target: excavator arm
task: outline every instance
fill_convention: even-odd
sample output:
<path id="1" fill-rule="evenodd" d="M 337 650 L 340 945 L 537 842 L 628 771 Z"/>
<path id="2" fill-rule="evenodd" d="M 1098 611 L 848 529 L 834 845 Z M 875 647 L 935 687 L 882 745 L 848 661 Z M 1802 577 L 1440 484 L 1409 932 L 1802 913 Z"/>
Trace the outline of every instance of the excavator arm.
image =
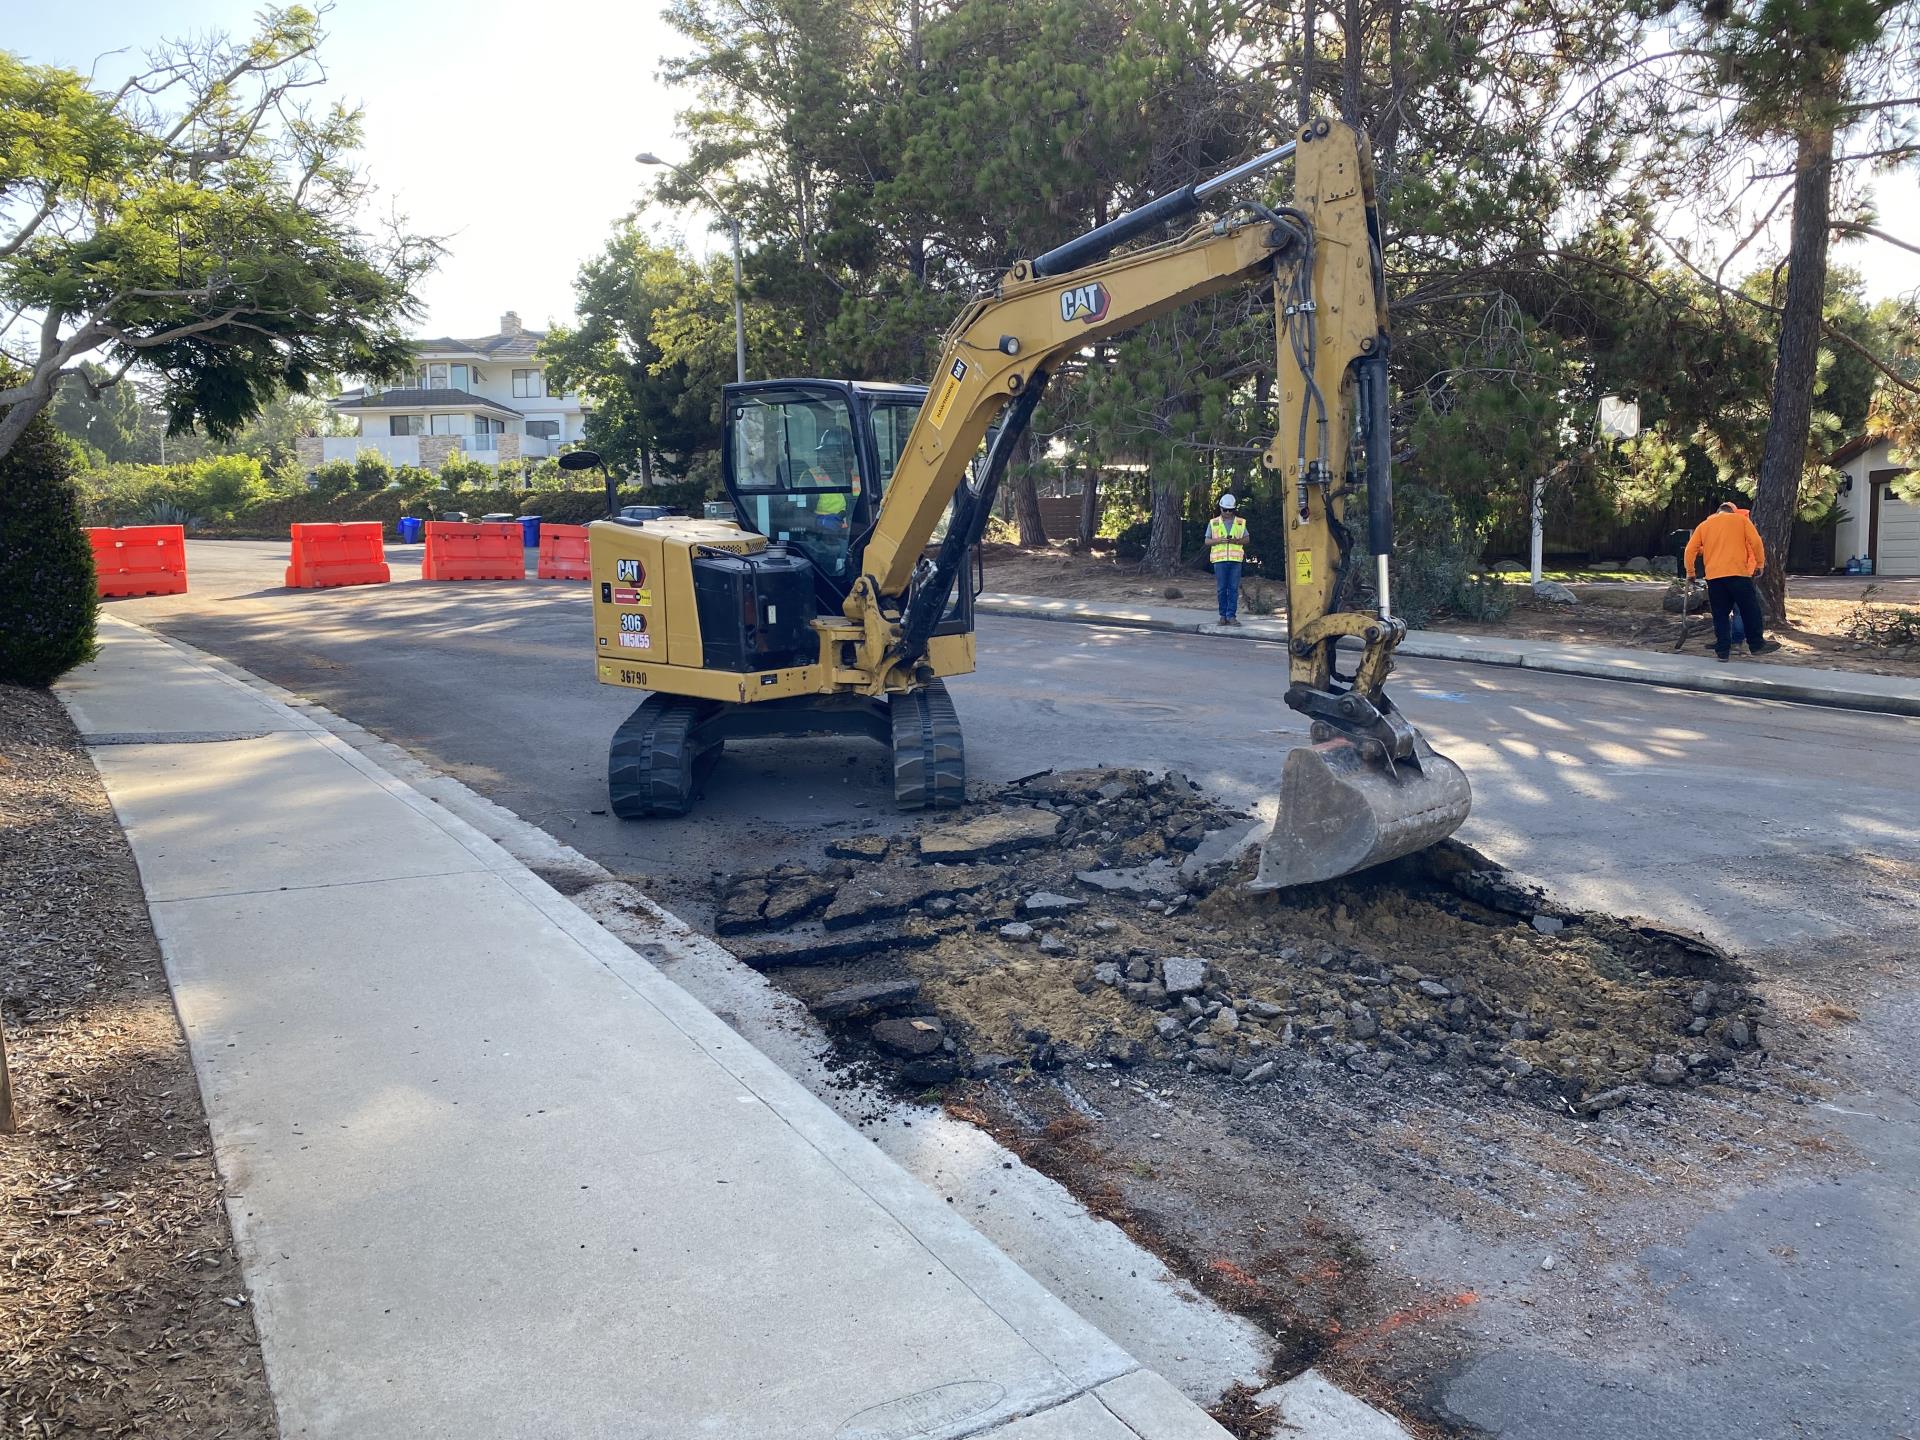
<path id="1" fill-rule="evenodd" d="M 1214 179 L 1170 193 L 1036 259 L 1016 263 L 993 294 L 969 304 L 945 337 L 934 379 L 860 554 L 861 573 L 846 598 L 840 639 L 869 694 L 903 691 L 932 678 L 923 665 L 927 641 L 986 522 L 999 476 L 1060 360 L 1159 315 L 1242 284 L 1272 286 L 1280 424 L 1263 462 L 1287 495 L 1286 576 L 1290 632 L 1288 705 L 1311 718 L 1314 744 L 1291 752 L 1283 773 L 1279 816 L 1262 855 L 1259 889 L 1331 878 L 1435 842 L 1462 823 L 1470 800 L 1465 776 L 1428 746 L 1385 695 L 1384 684 L 1405 627 L 1390 611 L 1391 489 L 1387 419 L 1387 324 L 1371 157 L 1350 126 L 1323 119 L 1304 124 L 1290 142 Z M 1372 611 L 1342 608 L 1358 545 L 1346 520 L 1349 494 L 1365 487 L 1376 606 Z M 1295 165 L 1295 202 L 1275 211 L 1250 202 L 1213 204 L 1229 187 L 1291 156 Z M 1115 245 L 1209 207 L 1223 212 L 1169 242 L 1112 256 Z M 1335 660 L 1342 640 L 1360 647 L 1353 673 L 1340 675 Z M 934 558 L 924 552 L 949 509 L 953 518 Z M 975 460 L 996 419 L 1002 420 L 982 465 Z"/>

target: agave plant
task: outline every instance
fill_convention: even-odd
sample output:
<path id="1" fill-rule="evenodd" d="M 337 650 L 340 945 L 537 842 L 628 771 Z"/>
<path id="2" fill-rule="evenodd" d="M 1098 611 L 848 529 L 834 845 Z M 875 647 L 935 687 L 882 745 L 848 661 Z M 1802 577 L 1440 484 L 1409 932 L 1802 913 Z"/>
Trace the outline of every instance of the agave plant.
<path id="1" fill-rule="evenodd" d="M 192 514 L 184 505 L 168 500 L 155 500 L 134 514 L 135 523 L 150 525 L 178 525 L 187 530 L 195 530 L 204 523 L 201 518 Z"/>

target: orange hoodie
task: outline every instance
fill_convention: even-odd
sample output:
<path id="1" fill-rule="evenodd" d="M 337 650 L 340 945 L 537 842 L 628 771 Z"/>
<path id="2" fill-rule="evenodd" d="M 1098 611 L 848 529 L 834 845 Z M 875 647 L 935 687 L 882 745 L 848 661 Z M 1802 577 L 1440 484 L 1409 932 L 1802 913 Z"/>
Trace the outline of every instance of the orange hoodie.
<path id="1" fill-rule="evenodd" d="M 1693 575 L 1696 557 L 1704 555 L 1706 576 L 1709 580 L 1734 576 L 1751 576 L 1764 566 L 1765 554 L 1761 536 L 1744 510 L 1711 514 L 1695 528 L 1688 542 L 1683 563 L 1686 574 Z"/>

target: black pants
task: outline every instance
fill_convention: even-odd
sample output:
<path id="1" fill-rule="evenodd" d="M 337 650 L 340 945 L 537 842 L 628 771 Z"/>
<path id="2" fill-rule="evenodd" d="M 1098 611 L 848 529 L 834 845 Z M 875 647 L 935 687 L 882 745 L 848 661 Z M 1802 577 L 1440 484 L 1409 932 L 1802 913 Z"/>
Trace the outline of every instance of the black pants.
<path id="1" fill-rule="evenodd" d="M 1728 576 L 1707 580 L 1708 599 L 1714 626 L 1716 652 L 1723 657 L 1729 654 L 1731 646 L 1730 631 L 1730 616 L 1735 607 L 1739 609 L 1749 650 L 1757 653 L 1763 642 L 1763 618 L 1758 591 L 1752 579 L 1744 576 Z"/>

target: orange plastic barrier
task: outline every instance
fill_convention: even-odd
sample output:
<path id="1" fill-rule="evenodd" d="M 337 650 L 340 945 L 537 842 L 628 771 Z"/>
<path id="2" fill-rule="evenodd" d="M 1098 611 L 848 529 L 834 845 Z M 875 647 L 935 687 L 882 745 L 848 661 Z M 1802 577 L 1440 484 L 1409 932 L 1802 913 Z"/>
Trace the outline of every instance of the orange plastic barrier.
<path id="1" fill-rule="evenodd" d="M 540 533 L 536 575 L 542 579 L 584 580 L 590 578 L 588 530 L 586 526 L 543 524 Z"/>
<path id="2" fill-rule="evenodd" d="M 421 575 L 423 580 L 521 580 L 525 578 L 523 531 L 517 523 L 484 523 L 428 522 L 425 526 L 425 544 Z"/>
<path id="3" fill-rule="evenodd" d="M 292 546 L 291 561 L 285 572 L 285 584 L 290 588 L 318 588 L 388 582 L 391 574 L 384 557 L 382 526 L 376 521 L 335 523 L 293 523 L 290 528 Z"/>
<path id="4" fill-rule="evenodd" d="M 102 598 L 183 593 L 188 589 L 183 527 L 176 525 L 88 528 L 95 563 L 98 595 Z"/>

